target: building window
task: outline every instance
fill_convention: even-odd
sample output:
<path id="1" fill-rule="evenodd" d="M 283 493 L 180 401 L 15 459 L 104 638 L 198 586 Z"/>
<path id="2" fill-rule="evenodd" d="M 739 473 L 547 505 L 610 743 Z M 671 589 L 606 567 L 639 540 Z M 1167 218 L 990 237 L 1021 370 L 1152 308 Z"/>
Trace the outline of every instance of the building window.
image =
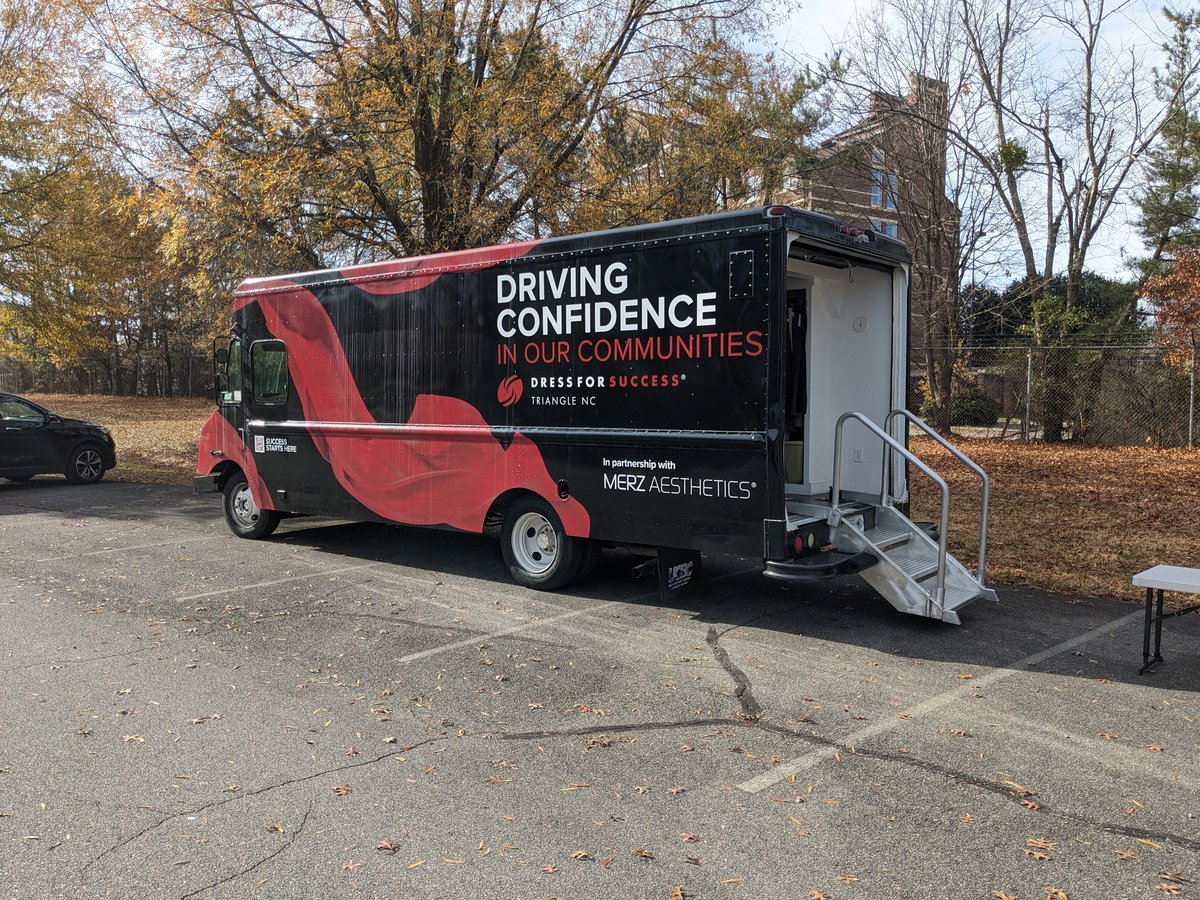
<path id="1" fill-rule="evenodd" d="M 872 151 L 871 192 L 871 207 L 896 210 L 897 176 L 893 173 L 885 171 L 885 156 L 883 151 L 877 149 Z"/>
<path id="2" fill-rule="evenodd" d="M 898 238 L 898 226 L 896 221 L 888 221 L 872 218 L 870 222 L 872 229 L 878 233 L 894 238 Z"/>

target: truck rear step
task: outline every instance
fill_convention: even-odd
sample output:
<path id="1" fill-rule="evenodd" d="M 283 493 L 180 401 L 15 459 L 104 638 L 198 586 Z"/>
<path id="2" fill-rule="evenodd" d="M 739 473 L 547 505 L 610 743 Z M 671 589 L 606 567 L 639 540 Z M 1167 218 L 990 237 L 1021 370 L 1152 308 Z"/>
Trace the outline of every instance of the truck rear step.
<path id="1" fill-rule="evenodd" d="M 858 573 L 888 601 L 903 612 L 959 624 L 958 609 L 977 599 L 997 600 L 995 592 L 983 583 L 989 484 L 982 469 L 908 410 L 895 410 L 886 417 L 883 429 L 859 412 L 848 412 L 839 419 L 835 435 L 834 478 L 829 519 L 832 540 L 842 552 L 866 553 L 876 557 L 878 563 Z M 971 572 L 946 551 L 950 494 L 948 484 L 888 431 L 894 419 L 901 416 L 921 429 L 982 478 L 980 545 L 977 574 Z M 840 502 L 840 483 L 842 436 L 846 421 L 857 420 L 885 443 L 883 490 L 873 518 L 857 515 L 858 510 Z M 889 474 L 894 452 L 925 473 L 940 487 L 942 495 L 942 521 L 935 531 L 906 517 L 895 505 L 900 499 L 891 495 Z M 864 521 L 873 521 L 870 530 L 863 527 Z"/>

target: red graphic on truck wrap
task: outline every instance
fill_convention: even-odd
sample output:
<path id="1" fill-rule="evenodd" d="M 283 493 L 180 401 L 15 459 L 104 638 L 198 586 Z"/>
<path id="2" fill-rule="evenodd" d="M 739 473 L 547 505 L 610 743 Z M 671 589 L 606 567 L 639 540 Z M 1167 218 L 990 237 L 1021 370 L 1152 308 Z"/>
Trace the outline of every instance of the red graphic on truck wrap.
<path id="1" fill-rule="evenodd" d="M 574 497 L 563 501 L 536 444 L 517 432 L 507 449 L 495 438 L 480 412 L 462 399 L 430 394 L 418 395 L 407 425 L 420 435 L 406 436 L 404 427 L 381 425 L 372 416 L 358 391 L 333 323 L 315 295 L 295 285 L 291 291 L 262 294 L 245 300 L 258 302 L 269 331 L 288 345 L 289 373 L 304 412 L 308 432 L 342 487 L 367 509 L 388 520 L 417 525 L 443 524 L 471 531 L 482 531 L 485 517 L 494 499 L 511 488 L 527 488 L 551 502 L 568 535 L 586 537 L 590 532 L 590 516 Z"/>
<path id="2" fill-rule="evenodd" d="M 499 403 L 504 407 L 508 407 L 513 405 L 520 400 L 524 389 L 524 384 L 520 376 L 514 374 L 507 377 L 500 383 L 497 392 L 497 398 Z"/>
<path id="3" fill-rule="evenodd" d="M 472 271 L 489 267 L 501 262 L 525 255 L 537 245 L 540 241 L 528 241 L 411 258 L 358 265 L 340 270 L 337 277 L 353 281 L 358 289 L 370 294 L 396 294 L 419 290 L 431 284 L 445 273 Z M 246 279 L 239 285 L 235 294 L 235 311 L 254 299 L 252 295 L 258 292 L 294 288 L 294 283 L 279 277 Z"/>
<path id="4" fill-rule="evenodd" d="M 238 465 L 246 476 L 253 498 L 260 509 L 275 509 L 270 492 L 257 470 L 254 458 L 240 435 L 218 411 L 213 412 L 203 427 L 199 440 L 196 472 L 201 475 L 209 474 L 221 461 L 228 460 Z M 219 452 L 221 456 L 214 456 L 213 451 Z"/>

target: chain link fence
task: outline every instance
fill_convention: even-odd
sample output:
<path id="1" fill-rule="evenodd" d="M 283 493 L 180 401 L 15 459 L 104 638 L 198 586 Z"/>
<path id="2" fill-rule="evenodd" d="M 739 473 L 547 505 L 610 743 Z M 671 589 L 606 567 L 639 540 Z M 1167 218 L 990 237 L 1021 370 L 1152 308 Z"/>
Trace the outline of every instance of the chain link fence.
<path id="1" fill-rule="evenodd" d="M 960 435 L 1022 441 L 1065 441 L 1100 446 L 1200 447 L 1200 407 L 1197 354 L 1190 348 L 1150 346 L 965 346 L 953 348 L 914 348 L 914 405 L 928 420 L 933 418 L 920 364 L 926 353 L 937 353 L 953 364 L 952 431 Z M 69 366 L 0 356 L 0 390 L 16 393 L 68 393 L 206 397 L 214 391 L 211 354 L 186 353 L 124 363 L 115 369 L 108 358 L 84 358 Z"/>
<path id="2" fill-rule="evenodd" d="M 30 360 L 0 356 L 0 391 L 22 394 L 31 393 L 63 393 L 148 396 L 159 397 L 199 397 L 212 395 L 213 389 L 213 367 L 211 354 L 190 352 L 138 360 L 122 360 L 117 366 L 108 358 L 83 358 L 68 366 L 59 366 L 47 360 Z"/>
<path id="3" fill-rule="evenodd" d="M 1200 441 L 1196 352 L 1190 347 L 1075 345 L 1071 346 L 1032 346 L 932 348 L 915 349 L 911 358 L 919 360 L 932 351 L 953 362 L 952 431 L 961 435 L 1025 441 L 1065 441 L 1096 446 L 1196 447 Z M 918 386 L 914 403 L 930 414 L 930 400 L 915 370 Z"/>

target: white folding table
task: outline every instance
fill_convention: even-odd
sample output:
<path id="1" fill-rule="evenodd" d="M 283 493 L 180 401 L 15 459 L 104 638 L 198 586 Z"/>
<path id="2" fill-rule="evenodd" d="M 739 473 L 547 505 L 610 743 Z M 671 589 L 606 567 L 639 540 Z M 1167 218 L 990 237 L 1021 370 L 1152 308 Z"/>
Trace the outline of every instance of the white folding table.
<path id="1" fill-rule="evenodd" d="M 1165 565 L 1156 565 L 1133 576 L 1132 582 L 1135 587 L 1144 587 L 1146 591 L 1146 604 L 1143 649 L 1143 664 L 1138 673 L 1142 675 L 1162 660 L 1160 650 L 1163 619 L 1177 617 L 1200 609 L 1200 603 L 1167 613 L 1163 612 L 1163 596 L 1165 591 L 1200 595 L 1200 569 Z M 1150 651 L 1151 626 L 1155 626 L 1154 654 L 1152 658 Z M 1157 609 L 1155 614 L 1155 592 L 1157 590 Z"/>

